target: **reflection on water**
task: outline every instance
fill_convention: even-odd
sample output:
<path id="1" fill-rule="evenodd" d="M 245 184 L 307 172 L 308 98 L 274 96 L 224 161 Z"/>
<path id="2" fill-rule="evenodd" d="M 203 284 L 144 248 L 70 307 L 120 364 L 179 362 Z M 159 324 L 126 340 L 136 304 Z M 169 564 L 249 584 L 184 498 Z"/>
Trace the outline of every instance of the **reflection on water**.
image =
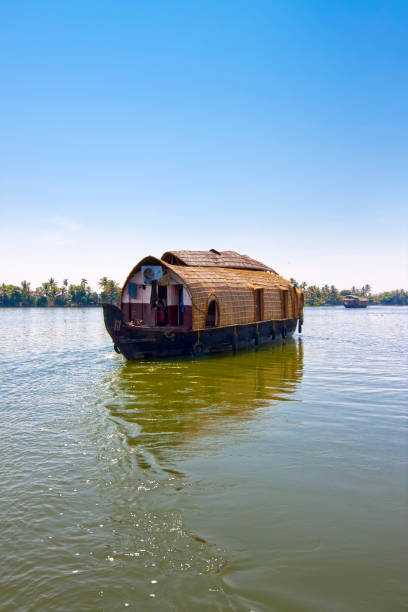
<path id="1" fill-rule="evenodd" d="M 245 435 L 245 425 L 251 422 L 262 409 L 272 410 L 275 403 L 290 401 L 301 381 L 303 368 L 303 350 L 300 342 L 289 340 L 272 347 L 263 347 L 234 355 L 209 356 L 194 362 L 188 358 L 176 360 L 135 362 L 118 362 L 118 367 L 105 377 L 96 396 L 88 399 L 90 405 L 103 409 L 92 441 L 98 449 L 96 479 L 99 497 L 94 517 L 82 522 L 82 527 L 88 531 L 94 557 L 98 554 L 102 563 L 100 531 L 94 527 L 99 523 L 103 525 L 105 560 L 109 561 L 121 584 L 126 584 L 136 610 L 142 601 L 144 609 L 166 609 L 166 597 L 170 597 L 175 610 L 228 609 L 230 600 L 224 591 L 223 576 L 229 569 L 228 553 L 215 535 L 207 539 L 198 525 L 187 525 L 184 517 L 191 498 L 206 492 L 207 500 L 200 504 L 211 512 L 212 503 L 209 489 L 195 482 L 184 460 L 204 451 L 214 456 L 214 440 L 235 445 L 236 436 Z M 111 581 L 104 590 L 104 606 L 114 606 L 117 590 Z M 154 607 L 149 598 L 152 594 L 157 596 Z"/>
<path id="2" fill-rule="evenodd" d="M 221 427 L 224 421 L 233 422 L 253 418 L 255 408 L 290 399 L 301 379 L 303 370 L 303 348 L 301 342 L 290 339 L 285 342 L 232 355 L 211 356 L 195 361 L 188 358 L 177 361 L 145 362 L 127 362 L 106 380 L 109 390 L 109 396 L 104 403 L 121 432 L 125 435 L 130 445 L 142 445 L 154 449 L 186 443 L 193 437 Z"/>

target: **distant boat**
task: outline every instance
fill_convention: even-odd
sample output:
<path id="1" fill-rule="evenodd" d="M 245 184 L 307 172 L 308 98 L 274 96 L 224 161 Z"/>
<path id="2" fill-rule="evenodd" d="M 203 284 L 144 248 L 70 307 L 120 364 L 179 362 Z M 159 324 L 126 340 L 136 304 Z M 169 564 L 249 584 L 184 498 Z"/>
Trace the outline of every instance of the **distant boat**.
<path id="1" fill-rule="evenodd" d="M 110 304 L 103 304 L 105 324 L 114 344 L 114 350 L 129 359 L 187 354 L 198 356 L 202 354 L 241 348 L 291 336 L 298 325 L 303 324 L 303 291 L 276 273 L 273 269 L 258 261 L 232 251 L 212 251 L 173 251 L 164 253 L 160 259 L 149 256 L 141 260 L 131 271 L 122 290 L 120 308 Z"/>
<path id="2" fill-rule="evenodd" d="M 354 295 L 346 295 L 344 298 L 344 306 L 347 308 L 366 308 L 368 305 L 368 298 L 358 296 Z"/>

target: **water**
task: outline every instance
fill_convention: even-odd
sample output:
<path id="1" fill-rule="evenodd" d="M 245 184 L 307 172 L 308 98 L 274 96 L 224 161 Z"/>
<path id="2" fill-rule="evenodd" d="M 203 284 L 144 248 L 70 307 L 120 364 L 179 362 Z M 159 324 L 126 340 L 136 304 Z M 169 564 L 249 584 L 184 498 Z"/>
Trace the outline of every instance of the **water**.
<path id="1" fill-rule="evenodd" d="M 222 610 L 251 611 L 405 611 L 408 597 L 407 564 L 407 384 L 408 308 L 373 307 L 363 311 L 329 308 L 306 309 L 303 338 L 280 346 L 195 360 L 186 359 L 127 363 L 113 352 L 99 309 L 0 309 L 1 436 L 0 441 L 0 607 L 2 611 Z"/>

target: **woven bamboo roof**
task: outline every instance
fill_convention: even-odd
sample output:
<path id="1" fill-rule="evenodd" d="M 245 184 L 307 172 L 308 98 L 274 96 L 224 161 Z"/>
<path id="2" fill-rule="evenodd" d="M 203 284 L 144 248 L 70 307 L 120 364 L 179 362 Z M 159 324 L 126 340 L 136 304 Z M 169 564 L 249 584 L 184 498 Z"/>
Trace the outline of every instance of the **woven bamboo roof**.
<path id="1" fill-rule="evenodd" d="M 161 258 L 164 262 L 175 265 L 188 266 L 229 268 L 233 269 L 252 270 L 267 271 L 277 273 L 273 269 L 264 264 L 245 255 L 240 254 L 234 251 L 218 251 L 212 249 L 208 251 L 192 251 L 182 250 L 165 252 Z"/>

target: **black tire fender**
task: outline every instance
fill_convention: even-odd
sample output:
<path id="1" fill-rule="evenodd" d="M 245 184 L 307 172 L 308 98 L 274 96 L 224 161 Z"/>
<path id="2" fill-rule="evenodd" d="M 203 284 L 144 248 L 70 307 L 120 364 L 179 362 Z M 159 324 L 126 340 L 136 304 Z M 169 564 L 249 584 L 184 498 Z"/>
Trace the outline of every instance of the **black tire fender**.
<path id="1" fill-rule="evenodd" d="M 193 355 L 199 357 L 197 356 L 202 356 L 204 353 L 204 348 L 202 344 L 198 342 L 193 345 L 192 350 Z"/>
<path id="2" fill-rule="evenodd" d="M 116 344 L 114 344 L 113 347 L 114 349 L 117 354 L 121 354 L 121 351 L 118 345 Z"/>

